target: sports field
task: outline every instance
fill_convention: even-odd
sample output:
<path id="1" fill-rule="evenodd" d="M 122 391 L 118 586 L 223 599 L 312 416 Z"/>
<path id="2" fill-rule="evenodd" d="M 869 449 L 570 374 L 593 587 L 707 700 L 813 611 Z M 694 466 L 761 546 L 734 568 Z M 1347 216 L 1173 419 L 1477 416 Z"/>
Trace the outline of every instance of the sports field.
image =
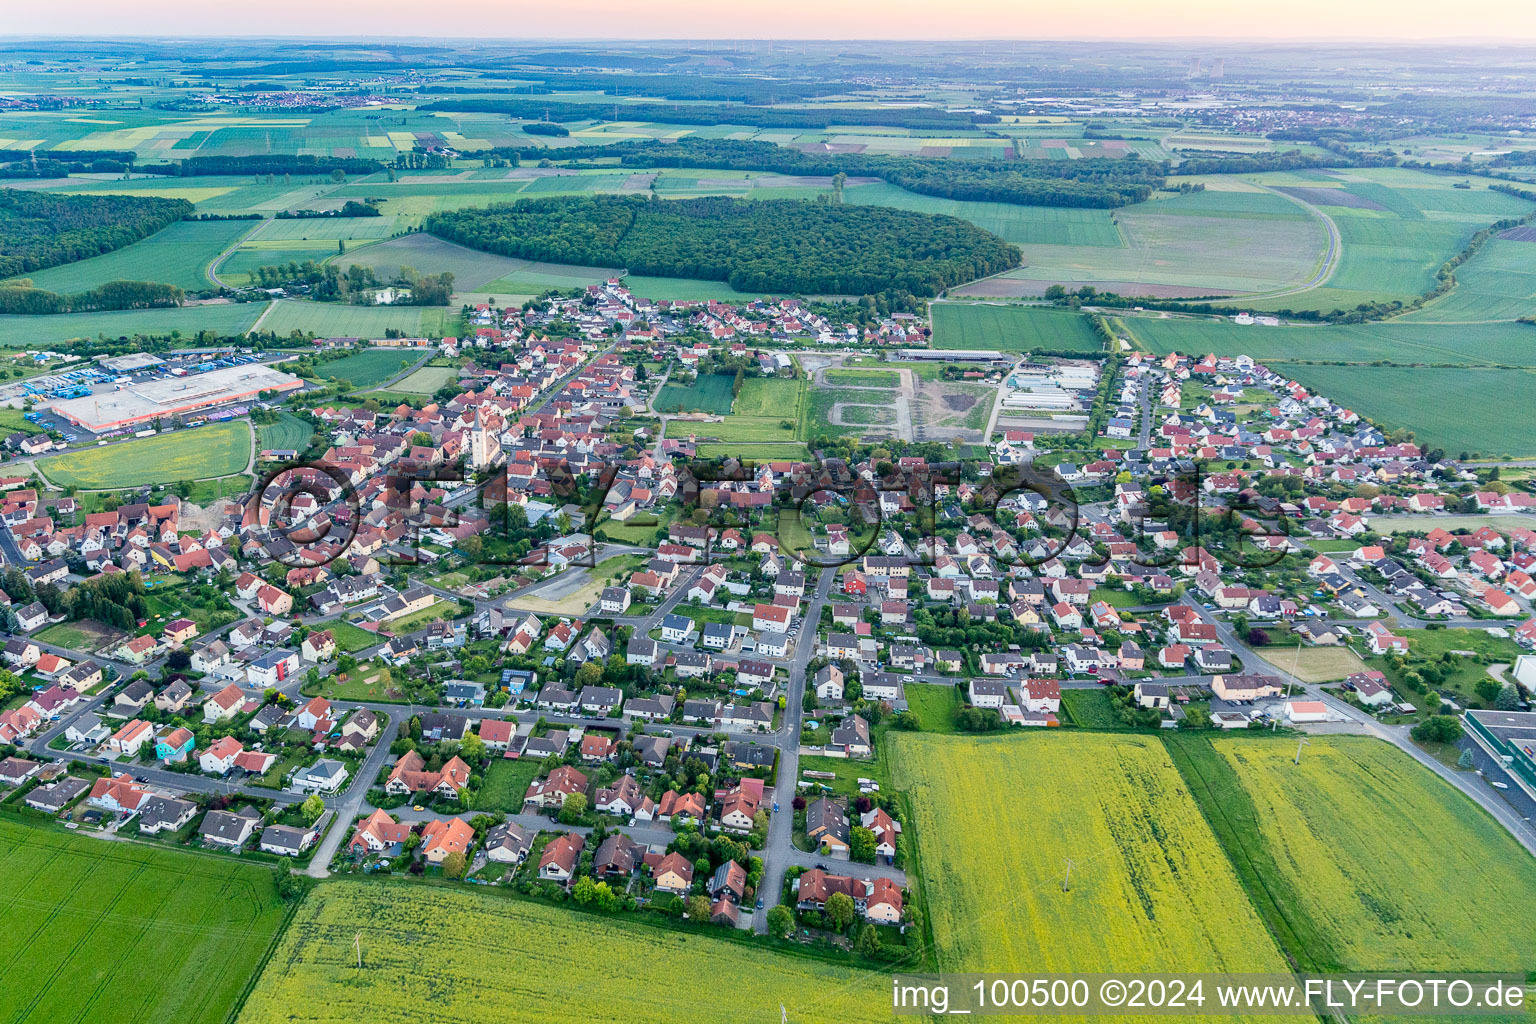
<path id="1" fill-rule="evenodd" d="M 127 247 L 103 255 L 28 274 L 36 287 L 63 294 L 77 294 L 109 282 L 120 280 L 152 281 L 178 286 L 191 292 L 213 288 L 205 273 L 206 266 L 221 252 L 253 226 L 249 221 L 179 221 Z"/>
<path id="2" fill-rule="evenodd" d="M 1220 830 L 1240 843 L 1234 855 L 1280 909 L 1283 925 L 1306 963 L 1318 969 L 1369 971 L 1416 970 L 1530 971 L 1536 968 L 1536 921 L 1528 911 L 1536 897 L 1536 863 L 1486 813 L 1403 752 L 1370 737 L 1313 735 L 1297 766 L 1295 741 L 1257 737 L 1174 738 L 1191 744 L 1179 759 L 1203 808 Z"/>
<path id="3" fill-rule="evenodd" d="M 1038 730 L 1039 735 L 986 737 L 888 733 L 896 787 L 911 798 L 924 890 L 940 967 L 944 971 L 1284 971 L 1286 963 L 1245 896 L 1241 884 L 1195 805 L 1159 738 Z M 1066 858 L 1073 862 L 1070 890 L 1061 889 Z M 978 867 L 977 852 L 985 850 L 986 867 Z"/>
<path id="4" fill-rule="evenodd" d="M 619 916 L 602 917 L 474 889 L 413 886 L 407 892 L 399 882 L 324 882 L 302 905 L 237 1019 L 242 1024 L 347 1024 L 359 1020 L 412 1019 L 429 1005 L 433 1019 L 464 1024 L 496 1024 L 511 1019 L 536 1019 L 554 1024 L 667 1024 L 694 1020 L 741 1024 L 779 1019 L 781 1005 L 789 1021 L 889 1021 L 889 972 L 863 971 L 711 936 L 651 927 Z M 731 979 L 729 999 L 704 979 Z M 360 969 L 355 942 L 362 921 L 361 960 Z M 577 970 L 576 962 L 602 968 Z"/>
<path id="5" fill-rule="evenodd" d="M 220 335 L 237 335 L 247 331 L 267 306 L 266 302 L 221 303 L 173 308 L 100 312 L 42 316 L 0 315 L 0 347 L 33 347 L 82 338 L 131 338 L 138 335 L 165 336 L 177 332 L 188 338 L 201 330 L 211 330 Z"/>
<path id="6" fill-rule="evenodd" d="M 1014 305 L 940 302 L 932 305 L 933 335 L 931 345 L 937 349 L 975 349 L 1020 352 L 1040 349 L 1089 353 L 1103 351 L 1103 345 L 1085 314 L 1051 308 Z"/>
<path id="7" fill-rule="evenodd" d="M 18 1022 L 90 1021 L 111 1024 L 198 1024 L 225 1019 L 261 963 L 286 914 L 277 894 L 274 871 L 228 858 L 192 855 L 138 844 L 106 842 L 46 827 L 32 827 L 0 819 L 0 876 L 8 880 L 0 894 L 7 980 L 0 988 L 0 1019 Z"/>
<path id="8" fill-rule="evenodd" d="M 391 327 L 409 337 L 441 337 L 450 318 L 459 315 L 456 307 L 363 306 L 280 298 L 275 302 L 270 313 L 261 323 L 261 329 L 285 335 L 294 330 L 311 332 L 322 337 L 355 337 L 367 339 L 383 338 Z"/>
<path id="9" fill-rule="evenodd" d="M 147 484 L 228 476 L 244 472 L 251 458 L 251 429 L 247 421 L 233 421 L 172 432 L 103 447 L 92 447 L 38 460 L 37 466 L 51 483 L 63 487 L 73 485 L 85 489 L 127 488 Z"/>

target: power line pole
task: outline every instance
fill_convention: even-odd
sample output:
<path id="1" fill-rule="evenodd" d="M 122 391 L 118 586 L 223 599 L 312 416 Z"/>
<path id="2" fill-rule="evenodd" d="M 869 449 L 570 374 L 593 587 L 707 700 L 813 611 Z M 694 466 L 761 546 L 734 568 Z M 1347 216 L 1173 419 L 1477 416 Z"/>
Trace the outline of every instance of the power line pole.
<path id="1" fill-rule="evenodd" d="M 1073 861 L 1069 858 L 1065 858 L 1065 873 L 1061 888 L 1064 893 L 1070 891 L 1070 873 L 1073 866 Z"/>
<path id="2" fill-rule="evenodd" d="M 362 969 L 362 960 L 360 944 L 361 931 L 358 931 L 355 936 L 355 946 L 357 953 L 358 968 Z"/>
<path id="3" fill-rule="evenodd" d="M 1305 736 L 1304 736 L 1299 739 L 1297 751 L 1293 763 L 1299 766 L 1302 748 L 1310 743 Z"/>

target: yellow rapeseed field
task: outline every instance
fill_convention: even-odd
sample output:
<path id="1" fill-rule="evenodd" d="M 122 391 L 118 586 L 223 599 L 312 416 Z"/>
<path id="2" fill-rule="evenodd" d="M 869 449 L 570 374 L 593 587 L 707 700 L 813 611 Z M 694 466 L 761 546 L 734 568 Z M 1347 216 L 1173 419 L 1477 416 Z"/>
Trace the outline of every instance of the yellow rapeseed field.
<path id="1" fill-rule="evenodd" d="M 912 795 L 924 889 L 940 966 L 949 971 L 1025 972 L 1190 971 L 1285 972 L 1288 965 L 1263 925 L 1161 742 L 1155 737 L 1041 731 L 1038 735 L 985 738 L 892 732 L 896 786 Z M 1070 892 L 1061 889 L 1066 858 L 1073 860 Z"/>
<path id="2" fill-rule="evenodd" d="M 1418 970 L 1533 971 L 1536 961 L 1536 862 L 1481 809 L 1395 747 L 1366 736 L 1313 737 L 1298 766 L 1292 763 L 1295 743 L 1231 737 L 1216 738 L 1214 746 L 1233 768 L 1255 807 L 1259 831 L 1310 930 L 1309 943 L 1325 945 L 1332 961 L 1352 970 Z"/>
<path id="3" fill-rule="evenodd" d="M 888 974 L 858 970 L 739 944 L 722 937 L 660 929 L 617 917 L 606 918 L 465 888 L 433 887 L 407 883 L 325 882 L 307 897 L 238 1017 L 241 1024 L 355 1024 L 360 1021 L 414 1020 L 476 1024 L 537 1021 L 541 1024 L 676 1024 L 697 1021 L 715 1024 L 756 1024 L 779 1020 L 781 1003 L 794 1023 L 841 1024 L 892 1020 Z M 359 970 L 354 939 L 361 929 L 363 967 Z"/>

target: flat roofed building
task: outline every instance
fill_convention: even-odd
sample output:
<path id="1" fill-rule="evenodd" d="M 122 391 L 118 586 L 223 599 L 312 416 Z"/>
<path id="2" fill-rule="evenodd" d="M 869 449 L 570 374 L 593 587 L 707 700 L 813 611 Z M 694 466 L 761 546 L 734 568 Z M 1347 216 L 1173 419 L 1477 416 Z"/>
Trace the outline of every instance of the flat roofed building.
<path id="1" fill-rule="evenodd" d="M 124 387 L 120 390 L 54 402 L 51 408 L 58 415 L 93 432 L 103 432 L 179 415 L 184 416 L 221 405 L 256 399 L 263 392 L 285 392 L 302 388 L 302 380 L 263 364 L 252 363 L 181 377 L 172 377 Z"/>

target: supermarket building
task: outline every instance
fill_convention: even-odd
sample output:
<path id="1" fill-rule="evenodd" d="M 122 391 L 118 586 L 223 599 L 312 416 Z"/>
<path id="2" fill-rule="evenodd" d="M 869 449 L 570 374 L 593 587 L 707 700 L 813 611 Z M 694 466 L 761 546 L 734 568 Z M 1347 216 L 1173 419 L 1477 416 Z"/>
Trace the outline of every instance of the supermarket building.
<path id="1" fill-rule="evenodd" d="M 57 415 L 93 433 L 109 432 L 151 423 L 156 420 L 176 416 L 187 417 L 198 412 L 233 403 L 254 401 L 264 392 L 286 392 L 302 388 L 303 382 L 298 378 L 257 362 L 186 376 L 171 376 L 152 381 L 122 386 L 118 390 L 54 402 L 50 408 Z"/>

